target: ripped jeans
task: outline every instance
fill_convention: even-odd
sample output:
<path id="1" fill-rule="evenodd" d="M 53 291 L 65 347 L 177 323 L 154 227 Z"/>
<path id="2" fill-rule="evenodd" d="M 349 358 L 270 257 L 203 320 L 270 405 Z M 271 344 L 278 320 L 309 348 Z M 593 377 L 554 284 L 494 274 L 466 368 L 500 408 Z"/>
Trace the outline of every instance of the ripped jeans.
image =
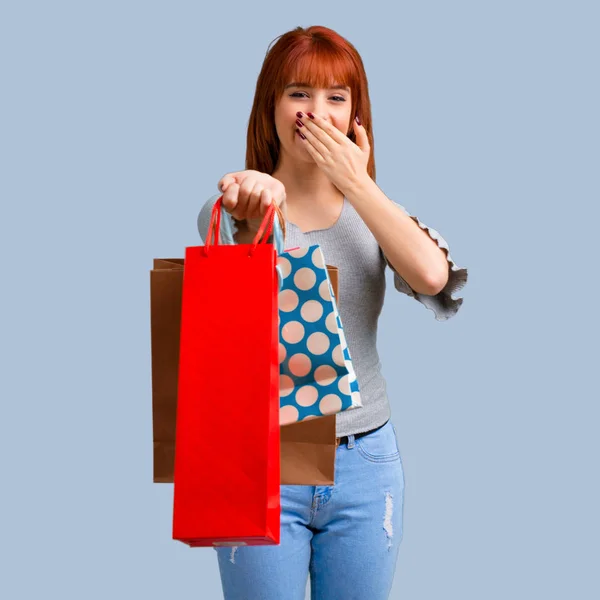
<path id="1" fill-rule="evenodd" d="M 404 474 L 395 428 L 390 420 L 383 428 L 358 439 L 348 435 L 348 445 L 341 445 L 336 449 L 335 486 L 281 486 L 281 542 L 278 546 L 216 547 L 218 561 L 225 600 L 304 600 L 307 581 L 310 573 L 311 600 L 387 600 L 391 589 L 403 530 Z"/>

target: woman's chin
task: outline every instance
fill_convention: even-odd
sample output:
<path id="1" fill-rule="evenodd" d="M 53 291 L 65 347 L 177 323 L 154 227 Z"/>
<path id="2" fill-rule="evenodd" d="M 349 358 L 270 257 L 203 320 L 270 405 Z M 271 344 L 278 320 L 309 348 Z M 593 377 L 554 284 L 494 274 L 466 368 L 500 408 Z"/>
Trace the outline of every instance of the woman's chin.
<path id="1" fill-rule="evenodd" d="M 287 154 L 295 160 L 302 163 L 311 164 L 315 164 L 314 158 L 310 155 L 308 151 L 304 146 L 307 142 L 301 139 L 297 133 L 294 133 L 294 141 L 291 146 L 286 146 L 285 150 L 281 149 Z"/>
<path id="2" fill-rule="evenodd" d="M 308 151 L 305 146 L 307 143 L 306 141 L 301 139 L 297 133 L 296 136 L 296 142 L 295 142 L 297 150 L 296 154 L 300 159 L 306 162 L 314 162 L 313 158 Z"/>

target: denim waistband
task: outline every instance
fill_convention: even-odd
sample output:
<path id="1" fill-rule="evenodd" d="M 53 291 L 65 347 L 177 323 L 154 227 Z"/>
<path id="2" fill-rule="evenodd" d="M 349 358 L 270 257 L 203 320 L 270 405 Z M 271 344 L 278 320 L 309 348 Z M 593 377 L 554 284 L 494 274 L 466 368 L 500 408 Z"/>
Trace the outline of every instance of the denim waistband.
<path id="1" fill-rule="evenodd" d="M 361 432 L 356 434 L 353 434 L 355 439 L 368 435 L 384 427 L 389 421 L 389 418 L 385 423 L 371 430 L 365 432 Z M 347 444 L 348 440 L 348 436 L 343 436 L 336 439 L 336 446 Z"/>

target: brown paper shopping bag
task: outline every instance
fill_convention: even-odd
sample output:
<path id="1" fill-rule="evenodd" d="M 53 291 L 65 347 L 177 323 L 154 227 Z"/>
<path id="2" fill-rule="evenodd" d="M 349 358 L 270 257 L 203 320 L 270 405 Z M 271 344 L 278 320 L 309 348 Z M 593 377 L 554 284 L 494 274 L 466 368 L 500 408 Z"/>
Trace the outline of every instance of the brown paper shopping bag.
<path id="1" fill-rule="evenodd" d="M 184 258 L 179 258 L 155 259 L 150 274 L 151 357 L 152 367 L 153 466 L 153 482 L 158 483 L 173 483 L 175 455 L 175 441 L 181 310 Z M 281 427 L 281 484 L 294 485 L 334 485 L 334 469 L 336 450 L 336 414 L 291 424 Z M 336 298 L 338 297 L 338 267 L 327 266 Z"/>
<path id="2" fill-rule="evenodd" d="M 152 367 L 152 402 L 154 483 L 173 483 L 174 468 L 175 436 L 181 312 L 184 259 L 155 259 L 153 269 L 150 274 L 151 357 Z"/>

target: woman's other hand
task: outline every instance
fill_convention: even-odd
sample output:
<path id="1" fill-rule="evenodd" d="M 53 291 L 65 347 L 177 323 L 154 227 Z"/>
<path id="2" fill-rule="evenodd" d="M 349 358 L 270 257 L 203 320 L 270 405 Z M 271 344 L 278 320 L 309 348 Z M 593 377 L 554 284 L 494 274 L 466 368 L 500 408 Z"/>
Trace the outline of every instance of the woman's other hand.
<path id="1" fill-rule="evenodd" d="M 244 171 L 228 173 L 219 180 L 218 187 L 223 194 L 222 202 L 224 209 L 238 221 L 246 220 L 251 227 L 257 229 L 264 216 L 269 205 L 273 202 L 282 209 L 285 202 L 285 187 L 281 182 L 268 174 L 253 170 L 244 170 Z"/>

